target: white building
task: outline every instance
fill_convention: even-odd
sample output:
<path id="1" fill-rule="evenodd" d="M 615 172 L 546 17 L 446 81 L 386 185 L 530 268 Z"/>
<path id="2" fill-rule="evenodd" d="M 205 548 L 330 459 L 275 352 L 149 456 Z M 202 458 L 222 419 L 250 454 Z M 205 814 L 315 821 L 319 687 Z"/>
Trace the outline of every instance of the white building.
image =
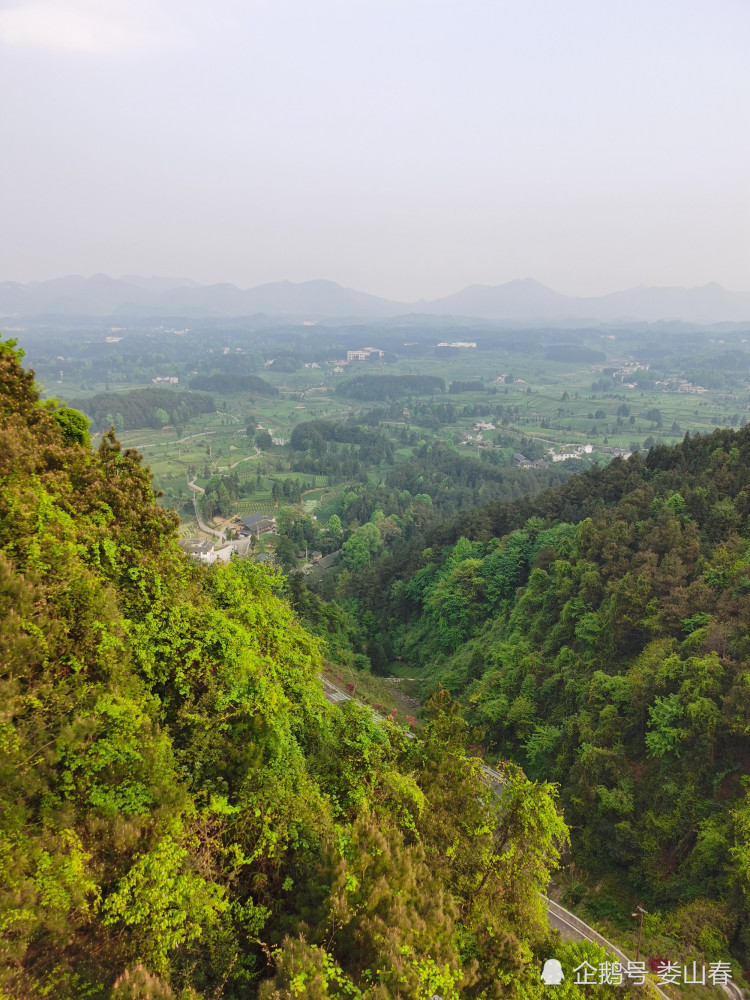
<path id="1" fill-rule="evenodd" d="M 383 357 L 384 353 L 383 351 L 372 347 L 365 347 L 364 349 L 347 351 L 347 362 L 349 363 L 353 361 L 366 361 L 370 355 L 375 354 L 379 357 Z"/>
<path id="2" fill-rule="evenodd" d="M 201 539 L 188 539 L 180 542 L 180 546 L 185 553 L 194 559 L 210 565 L 218 561 L 228 563 L 235 550 L 234 543 L 226 543 L 217 549 L 212 541 Z"/>

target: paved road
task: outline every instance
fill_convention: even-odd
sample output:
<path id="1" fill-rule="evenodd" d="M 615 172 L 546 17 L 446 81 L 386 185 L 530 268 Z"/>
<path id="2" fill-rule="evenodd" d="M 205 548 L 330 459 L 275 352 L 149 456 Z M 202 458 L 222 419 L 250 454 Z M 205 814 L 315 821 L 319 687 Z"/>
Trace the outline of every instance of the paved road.
<path id="1" fill-rule="evenodd" d="M 205 493 L 204 489 L 196 485 L 194 481 L 188 483 L 189 488 L 193 491 L 193 500 L 195 516 L 200 529 L 206 533 L 218 538 L 222 542 L 226 540 L 224 534 L 208 526 L 202 519 L 199 509 L 197 499 L 197 493 Z"/>
<path id="2" fill-rule="evenodd" d="M 202 519 L 199 510 L 196 493 L 205 494 L 205 489 L 196 485 L 195 478 L 191 481 L 188 481 L 187 485 L 193 492 L 193 500 L 195 516 L 200 530 L 217 538 L 222 541 L 226 540 L 223 533 L 208 526 Z M 229 467 L 230 470 L 242 463 L 260 455 L 259 449 L 254 445 L 255 452 L 255 456 L 249 456 L 239 460 Z M 245 553 L 248 547 L 245 546 Z"/>
<path id="3" fill-rule="evenodd" d="M 548 921 L 551 927 L 558 930 L 563 938 L 574 941 L 588 941 L 599 945 L 604 948 L 626 966 L 630 964 L 630 959 L 626 954 L 579 918 L 548 897 L 543 896 L 547 906 Z M 353 699 L 329 680 L 321 676 L 325 697 L 334 705 Z M 496 789 L 504 784 L 503 776 L 497 771 L 487 765 L 481 764 L 488 783 Z M 746 1000 L 744 992 L 732 982 L 721 987 L 729 1000 Z M 673 1000 L 654 983 L 655 988 L 663 1000 Z M 380 720 L 384 718 L 373 711 L 373 718 Z M 414 738 L 414 734 L 407 733 L 408 738 Z"/>

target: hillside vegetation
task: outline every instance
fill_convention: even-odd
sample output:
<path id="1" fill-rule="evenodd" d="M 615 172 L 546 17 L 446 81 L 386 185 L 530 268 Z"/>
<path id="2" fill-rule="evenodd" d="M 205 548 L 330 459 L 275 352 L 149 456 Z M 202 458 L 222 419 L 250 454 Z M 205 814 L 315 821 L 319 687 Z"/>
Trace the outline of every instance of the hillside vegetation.
<path id="1" fill-rule="evenodd" d="M 365 374 L 346 380 L 335 387 L 338 394 L 363 401 L 397 399 L 412 393 L 428 394 L 445 392 L 445 381 L 437 376 L 417 375 Z"/>
<path id="2" fill-rule="evenodd" d="M 509 767 L 500 797 L 489 792 L 474 761 L 464 755 L 470 732 L 445 692 L 433 698 L 424 737 L 411 741 L 354 704 L 338 710 L 324 702 L 318 680 L 322 647 L 300 624 L 282 594 L 283 579 L 245 562 L 209 569 L 188 564 L 176 546 L 176 516 L 156 504 L 147 469 L 109 433 L 93 454 L 82 415 L 41 401 L 11 342 L 0 343 L 0 663 L 0 994 L 4 1000 L 30 998 L 344 998 L 423 1000 L 436 992 L 445 1000 L 541 996 L 540 958 L 568 953 L 550 939 L 540 898 L 567 832 L 554 807 L 554 789 Z M 580 992 L 566 983 L 566 997 Z"/>
<path id="3" fill-rule="evenodd" d="M 199 375 L 192 379 L 190 383 L 191 389 L 221 392 L 232 392 L 255 393 L 266 396 L 278 396 L 278 389 L 259 376 L 247 374 L 218 373 L 214 374 Z"/>
<path id="4" fill-rule="evenodd" d="M 117 392 L 98 393 L 86 399 L 71 399 L 70 406 L 83 412 L 88 416 L 96 429 L 106 431 L 113 425 L 118 431 L 148 428 L 160 428 L 170 422 L 177 426 L 183 425 L 192 418 L 201 414 L 211 413 L 216 409 L 212 397 L 190 392 L 179 392 L 164 388 L 134 389 L 128 393 Z"/>
<path id="5" fill-rule="evenodd" d="M 373 568 L 345 581 L 350 604 L 377 617 L 380 639 L 409 663 L 420 665 L 426 694 L 440 682 L 461 700 L 469 722 L 482 726 L 489 752 L 517 761 L 532 778 L 559 781 L 565 816 L 573 831 L 574 858 L 600 886 L 603 877 L 616 898 L 624 896 L 678 914 L 678 927 L 703 928 L 704 942 L 719 950 L 728 940 L 742 959 L 750 956 L 750 630 L 750 429 L 684 438 L 684 442 L 582 474 L 535 498 L 487 506 L 429 530 L 417 540 L 394 549 Z"/>

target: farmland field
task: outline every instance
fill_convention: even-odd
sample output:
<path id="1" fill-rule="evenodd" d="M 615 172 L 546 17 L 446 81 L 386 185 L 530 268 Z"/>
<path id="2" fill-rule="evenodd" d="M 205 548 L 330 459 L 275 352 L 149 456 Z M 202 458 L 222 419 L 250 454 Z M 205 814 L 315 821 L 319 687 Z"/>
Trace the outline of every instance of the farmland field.
<path id="1" fill-rule="evenodd" d="M 273 330 L 250 335 L 208 326 L 190 342 L 140 329 L 138 362 L 120 345 L 106 345 L 101 362 L 86 359 L 91 340 L 80 343 L 76 378 L 67 364 L 52 384 L 56 397 L 85 399 L 108 391 L 119 440 L 142 453 L 166 505 L 175 507 L 186 524 L 194 523 L 191 482 L 204 489 L 212 477 L 233 477 L 240 497 L 232 504 L 235 514 L 270 513 L 288 502 L 290 482 L 305 512 L 325 525 L 333 513 L 342 514 L 345 483 L 358 492 L 384 483 L 394 466 L 411 460 L 425 444 L 441 445 L 461 456 L 511 472 L 522 461 L 552 468 L 554 458 L 574 453 L 579 465 L 610 461 L 614 448 L 626 452 L 681 440 L 686 433 L 707 432 L 718 426 L 743 426 L 750 406 L 750 358 L 747 330 L 727 330 L 716 336 L 698 331 L 653 331 L 643 328 L 496 331 L 461 327 L 447 339 L 476 342 L 476 347 L 438 349 L 435 344 L 444 337 L 425 322 L 397 332 L 397 327 L 287 331 L 293 349 Z M 230 371 L 251 354 L 267 393 L 211 391 L 213 410 L 173 423 L 165 410 L 166 425 L 129 428 L 118 411 L 118 401 L 132 389 L 148 390 L 155 379 L 175 376 L 175 400 L 186 398 L 194 371 L 222 371 L 220 359 L 233 349 Z M 343 435 L 325 471 L 318 457 L 292 452 L 289 442 L 295 427 L 307 421 L 325 421 L 363 429 L 390 442 L 390 458 L 360 466 L 361 445 Z M 379 363 L 345 362 L 344 340 L 350 346 L 380 342 L 389 352 Z M 438 391 L 426 390 L 425 377 L 441 380 Z M 293 351 L 297 359 L 278 368 L 273 357 L 289 358 Z M 256 433 L 264 431 L 272 438 L 258 447 Z M 316 345 L 322 339 L 337 345 L 324 352 Z M 365 395 L 356 388 L 363 378 L 370 387 Z M 166 350 L 177 360 L 158 360 Z M 406 377 L 402 391 L 393 377 Z M 92 429 L 95 442 L 104 425 Z"/>
<path id="2" fill-rule="evenodd" d="M 467 350 L 453 358 L 398 359 L 388 366 L 367 366 L 366 374 L 433 375 L 450 382 L 477 383 L 477 388 L 458 393 L 408 394 L 404 401 L 412 411 L 440 401 L 453 406 L 455 413 L 447 423 L 424 422 L 418 414 L 382 422 L 381 429 L 393 438 L 396 462 L 410 457 L 414 446 L 401 441 L 405 431 L 416 432 L 418 440 L 442 440 L 466 455 L 478 456 L 494 433 L 475 429 L 478 423 L 491 423 L 504 439 L 509 454 L 536 445 L 538 455 L 576 445 L 632 450 L 660 441 L 675 443 L 687 432 L 708 431 L 719 425 L 740 424 L 750 404 L 750 380 L 728 392 L 690 386 L 680 391 L 665 385 L 627 383 L 604 372 L 633 359 L 617 357 L 608 346 L 606 361 L 586 364 L 552 361 L 506 350 L 488 351 Z M 120 435 L 124 446 L 138 448 L 151 468 L 157 487 L 165 492 L 164 501 L 187 513 L 190 499 L 189 477 L 202 486 L 212 473 L 226 474 L 235 469 L 242 481 L 258 476 L 301 481 L 306 489 L 330 486 L 325 476 L 296 473 L 289 468 L 289 446 L 278 444 L 258 455 L 244 427 L 249 414 L 274 437 L 287 442 L 295 425 L 304 420 L 354 418 L 359 422 L 382 403 L 353 401 L 335 392 L 337 381 L 325 384 L 317 372 L 265 377 L 279 389 L 280 397 L 248 399 L 239 393 L 215 394 L 216 411 L 191 420 L 177 439 L 173 427 L 125 431 Z M 305 495 L 305 507 L 324 523 L 339 509 L 339 494 Z M 269 488 L 237 503 L 237 513 L 267 512 L 272 502 Z M 678 373 L 666 373 L 651 383 L 676 378 Z M 351 374 L 359 374 L 365 367 L 353 365 Z"/>

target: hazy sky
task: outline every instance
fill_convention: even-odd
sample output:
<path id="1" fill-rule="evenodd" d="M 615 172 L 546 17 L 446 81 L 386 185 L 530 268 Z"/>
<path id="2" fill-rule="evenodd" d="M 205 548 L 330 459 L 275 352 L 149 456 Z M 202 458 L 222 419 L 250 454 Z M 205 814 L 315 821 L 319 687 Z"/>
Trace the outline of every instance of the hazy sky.
<path id="1" fill-rule="evenodd" d="M 642 283 L 692 285 L 715 281 L 735 290 L 750 290 L 750 6 L 744 0 L 205 0 L 0 0 L 0 280 L 31 281 L 75 273 L 185 275 L 202 282 L 228 281 L 247 287 L 273 280 L 323 278 L 392 298 L 438 297 L 472 283 L 496 284 L 529 275 L 568 294 L 597 294 Z"/>

